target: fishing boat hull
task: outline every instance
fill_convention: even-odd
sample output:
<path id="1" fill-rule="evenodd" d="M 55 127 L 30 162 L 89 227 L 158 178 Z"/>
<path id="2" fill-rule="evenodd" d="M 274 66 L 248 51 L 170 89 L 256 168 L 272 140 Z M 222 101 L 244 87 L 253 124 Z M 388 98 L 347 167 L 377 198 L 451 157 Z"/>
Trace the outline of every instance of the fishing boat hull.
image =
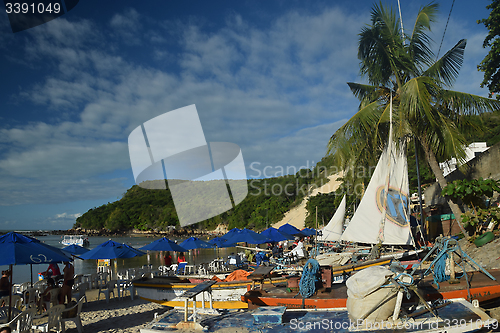
<path id="1" fill-rule="evenodd" d="M 252 290 L 245 293 L 240 299 L 247 304 L 250 309 L 262 306 L 284 306 L 289 309 L 320 309 L 336 307 L 345 307 L 347 300 L 347 287 L 343 284 L 333 284 L 331 288 L 320 289 L 316 294 L 309 298 L 303 299 L 298 292 L 288 292 L 286 287 L 273 287 L 262 290 Z M 481 272 L 468 273 L 470 286 L 469 289 L 464 277 L 459 280 L 459 283 L 453 284 L 446 282 L 439 283 L 439 290 L 430 276 L 417 283 L 417 287 L 422 296 L 427 300 L 464 298 L 483 302 L 494 299 L 500 298 L 500 270 L 490 270 L 489 272 L 497 281 L 493 280 Z"/>
<path id="2" fill-rule="evenodd" d="M 174 307 L 184 306 L 185 300 L 179 298 L 183 293 L 195 287 L 201 280 L 199 279 L 189 279 L 174 277 L 156 277 L 154 278 L 144 278 L 134 281 L 133 283 L 139 297 L 145 300 L 167 306 Z M 212 301 L 213 308 L 218 309 L 241 309 L 248 308 L 248 304 L 241 300 L 241 295 L 248 291 L 252 281 L 250 280 L 245 280 L 241 281 L 219 282 L 211 287 Z M 203 302 L 209 303 L 209 298 L 200 294 L 196 299 L 196 304 L 199 308 L 203 307 Z M 285 278 L 274 278 L 271 280 L 264 281 L 264 286 L 269 285 L 287 282 Z"/>

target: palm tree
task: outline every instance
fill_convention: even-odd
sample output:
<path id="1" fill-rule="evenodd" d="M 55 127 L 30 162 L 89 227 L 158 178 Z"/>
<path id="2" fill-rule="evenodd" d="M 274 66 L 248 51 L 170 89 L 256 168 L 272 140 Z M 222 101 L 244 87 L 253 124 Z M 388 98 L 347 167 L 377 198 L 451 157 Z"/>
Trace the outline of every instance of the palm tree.
<path id="1" fill-rule="evenodd" d="M 449 90 L 457 78 L 463 59 L 466 40 L 461 40 L 439 59 L 435 61 L 435 56 L 429 46 L 431 40 L 427 34 L 436 17 L 438 4 L 430 4 L 420 9 L 411 34 L 402 33 L 399 20 L 394 10 L 375 4 L 371 13 L 371 25 L 364 27 L 360 33 L 358 55 L 361 67 L 360 72 L 363 77 L 367 78 L 368 84 L 348 83 L 352 92 L 360 100 L 359 111 L 331 137 L 328 146 L 328 154 L 333 155 L 337 164 L 343 169 L 370 162 L 379 155 L 387 140 L 389 124 L 389 102 L 391 95 L 393 100 L 393 132 L 398 144 L 403 144 L 414 137 L 423 150 L 425 158 L 442 189 L 447 183 L 437 161 L 456 157 L 459 161 L 465 157 L 464 147 L 466 142 L 462 129 L 471 125 L 465 116 L 500 109 L 500 103 L 494 100 L 470 94 Z M 461 223 L 461 209 L 447 197 L 449 205 L 465 235 L 467 235 Z"/>

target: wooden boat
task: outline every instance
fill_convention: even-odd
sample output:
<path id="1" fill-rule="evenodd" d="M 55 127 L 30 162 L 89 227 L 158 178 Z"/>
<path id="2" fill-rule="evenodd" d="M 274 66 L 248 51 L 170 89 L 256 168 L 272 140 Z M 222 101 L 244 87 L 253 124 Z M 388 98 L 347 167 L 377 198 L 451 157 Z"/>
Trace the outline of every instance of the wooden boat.
<path id="1" fill-rule="evenodd" d="M 150 323 L 140 329 L 140 333 L 157 333 L 176 330 L 180 327 L 190 327 L 186 324 L 195 324 L 206 332 L 222 332 L 239 331 L 267 333 L 278 332 L 334 332 L 379 331 L 392 332 L 396 331 L 413 332 L 445 332 L 452 333 L 474 332 L 483 329 L 493 330 L 498 328 L 498 321 L 492 318 L 480 308 L 476 307 L 462 299 L 455 299 L 434 308 L 436 316 L 431 315 L 428 311 L 418 308 L 396 319 L 378 322 L 360 322 L 351 320 L 346 308 L 335 308 L 316 310 L 298 310 L 284 309 L 280 307 L 242 311 L 231 311 L 219 313 L 204 313 L 200 311 L 196 313 L 196 323 L 185 320 L 185 316 L 182 310 L 172 309 L 157 317 Z"/>
<path id="2" fill-rule="evenodd" d="M 184 300 L 179 299 L 179 296 L 191 289 L 201 282 L 208 279 L 192 277 L 171 276 L 173 277 L 165 277 L 143 278 L 133 281 L 134 286 L 138 296 L 145 300 L 172 307 L 180 306 L 184 306 Z M 249 305 L 241 300 L 241 296 L 251 288 L 252 280 L 238 280 L 227 282 L 218 282 L 211 287 L 212 291 L 213 308 L 218 309 L 240 309 L 247 308 Z M 264 281 L 264 285 L 281 284 L 286 282 L 286 278 L 277 276 Z M 197 299 L 197 307 L 202 308 L 201 297 Z"/>
<path id="3" fill-rule="evenodd" d="M 297 291 L 291 291 L 287 285 L 283 284 L 278 286 L 265 286 L 263 290 L 255 289 L 248 291 L 241 297 L 242 301 L 248 303 L 249 309 L 261 306 L 284 306 L 291 309 L 295 308 L 300 309 L 316 309 L 338 307 L 345 307 L 347 299 L 347 288 L 345 284 L 332 284 L 329 286 L 321 288 L 310 298 L 303 299 Z M 439 283 L 439 290 L 430 276 L 426 277 L 417 283 L 417 287 L 424 299 L 429 300 L 463 298 L 473 300 L 475 299 L 482 302 L 498 298 L 500 298 L 500 270 L 496 269 L 487 271 L 497 280 L 494 281 L 480 271 L 468 273 L 469 286 L 468 290 L 466 284 L 465 277 L 461 278 L 458 283 L 452 284 L 445 282 Z"/>

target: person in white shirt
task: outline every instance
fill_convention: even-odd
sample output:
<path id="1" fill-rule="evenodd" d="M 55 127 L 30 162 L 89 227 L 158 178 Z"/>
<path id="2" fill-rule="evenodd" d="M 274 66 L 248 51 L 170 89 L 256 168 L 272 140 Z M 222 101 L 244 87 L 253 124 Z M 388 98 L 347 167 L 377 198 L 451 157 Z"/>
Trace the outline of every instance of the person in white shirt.
<path id="1" fill-rule="evenodd" d="M 300 259 L 303 258 L 304 258 L 304 248 L 303 241 L 304 240 L 300 239 L 296 246 L 292 251 L 287 254 L 287 256 L 294 256 Z"/>

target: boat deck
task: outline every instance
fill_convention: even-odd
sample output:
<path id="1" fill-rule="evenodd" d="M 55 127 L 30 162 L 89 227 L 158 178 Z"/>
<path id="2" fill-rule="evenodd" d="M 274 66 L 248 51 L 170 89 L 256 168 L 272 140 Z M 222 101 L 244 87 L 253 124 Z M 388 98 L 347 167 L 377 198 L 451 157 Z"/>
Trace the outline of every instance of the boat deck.
<path id="1" fill-rule="evenodd" d="M 261 290 L 253 290 L 249 291 L 242 296 L 242 301 L 247 302 L 250 309 L 262 306 L 285 306 L 290 309 L 297 308 L 307 309 L 310 308 L 322 308 L 345 307 L 347 299 L 347 287 L 343 284 L 333 284 L 332 288 L 324 289 L 319 289 L 317 293 L 309 298 L 303 299 L 298 291 L 293 292 L 284 284 L 279 285 L 267 285 Z M 417 285 L 419 290 L 426 300 L 445 299 L 462 298 L 469 299 L 468 291 L 465 277 L 460 278 L 459 283 L 453 284 L 446 282 L 439 283 L 439 290 L 433 281 L 432 275 L 421 280 Z M 470 287 L 470 298 L 482 302 L 497 298 L 500 298 L 500 270 L 490 270 L 489 272 L 497 281 L 492 280 L 482 272 L 468 272 Z"/>
<path id="2" fill-rule="evenodd" d="M 425 312 L 411 319 L 399 320 L 395 322 L 386 321 L 378 325 L 367 323 L 361 324 L 349 319 L 348 313 L 345 308 L 314 310 L 286 310 L 280 321 L 281 322 L 256 320 L 254 316 L 257 310 L 224 311 L 219 315 L 203 315 L 197 316 L 197 321 L 203 328 L 204 332 L 228 332 L 232 331 L 261 332 L 273 333 L 278 332 L 321 332 L 330 331 L 341 332 L 364 331 L 391 332 L 449 332 L 466 332 L 475 331 L 485 324 L 492 328 L 498 328 L 498 322 L 493 320 L 478 308 L 474 308 L 468 303 L 461 300 L 456 300 L 451 303 L 436 310 L 439 319 L 434 318 L 431 313 Z M 183 320 L 184 315 L 183 311 L 174 309 L 165 313 L 140 330 L 141 333 L 156 333 L 175 330 L 175 325 Z"/>

